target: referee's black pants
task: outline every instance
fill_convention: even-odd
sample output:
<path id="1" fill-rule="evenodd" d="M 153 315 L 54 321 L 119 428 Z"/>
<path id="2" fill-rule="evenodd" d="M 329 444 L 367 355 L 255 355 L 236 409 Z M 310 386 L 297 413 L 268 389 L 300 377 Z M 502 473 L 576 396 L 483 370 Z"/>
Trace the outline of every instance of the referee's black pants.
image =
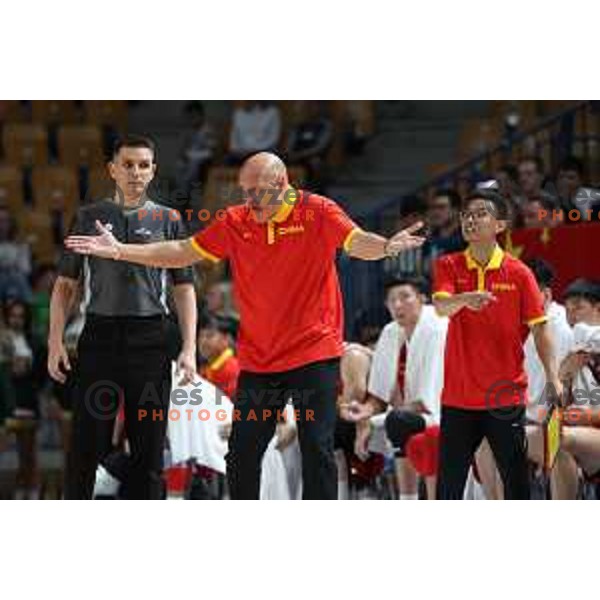
<path id="1" fill-rule="evenodd" d="M 298 417 L 296 421 L 302 458 L 303 499 L 337 499 L 337 472 L 334 454 L 334 435 L 336 419 L 336 401 L 340 373 L 339 358 L 311 363 L 289 371 L 267 374 L 241 371 L 234 406 L 232 433 L 229 442 L 229 451 L 226 457 L 228 482 L 232 499 L 258 499 L 260 491 L 261 463 L 265 451 L 275 432 L 277 418 L 281 416 L 287 402 L 291 400 Z"/>
<path id="2" fill-rule="evenodd" d="M 525 430 L 525 408 L 520 406 L 488 410 L 470 410 L 444 406 L 441 411 L 439 469 L 437 483 L 437 499 L 463 500 L 465 484 L 474 455 L 483 439 L 487 439 L 493 453 L 504 487 L 504 499 L 530 499 L 529 475 L 527 459 L 527 446 Z"/>
<path id="3" fill-rule="evenodd" d="M 78 359 L 74 385 L 72 442 L 67 462 L 65 489 L 65 499 L 91 499 L 93 492 L 97 465 L 112 452 L 112 437 L 120 400 L 124 404 L 125 431 L 130 447 L 130 461 L 126 486 L 126 497 L 130 499 L 161 499 L 163 488 L 161 478 L 163 446 L 167 422 L 167 414 L 171 382 L 171 368 L 167 348 L 167 322 L 161 317 L 88 317 L 78 345 Z"/>

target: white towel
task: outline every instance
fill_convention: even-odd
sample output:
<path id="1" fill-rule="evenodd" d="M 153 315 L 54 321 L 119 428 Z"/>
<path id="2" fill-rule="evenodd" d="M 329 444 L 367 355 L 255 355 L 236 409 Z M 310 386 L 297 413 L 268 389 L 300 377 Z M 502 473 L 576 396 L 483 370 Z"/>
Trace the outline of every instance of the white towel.
<path id="1" fill-rule="evenodd" d="M 424 305 L 411 339 L 407 340 L 406 332 L 397 322 L 393 321 L 385 326 L 376 345 L 369 377 L 368 392 L 388 403 L 392 400 L 397 383 L 398 357 L 403 344 L 407 344 L 407 356 L 404 392 L 405 402 L 421 401 L 432 414 L 424 415 L 428 424 L 439 423 L 440 400 L 444 376 L 444 356 L 448 319 L 438 316 L 433 305 Z"/>
<path id="2" fill-rule="evenodd" d="M 175 464 L 193 459 L 199 464 L 209 467 L 221 473 L 225 473 L 225 455 L 227 451 L 227 441 L 221 438 L 221 431 L 225 422 L 231 422 L 233 405 L 230 400 L 208 381 L 198 376 L 193 383 L 186 386 L 178 386 L 179 377 L 175 375 L 175 367 L 173 363 L 173 383 L 169 411 L 168 432 L 172 461 Z M 185 395 L 185 402 L 179 400 L 174 403 L 174 393 L 178 390 L 183 390 L 176 392 L 181 396 Z M 202 410 L 207 411 L 210 416 L 207 420 L 200 420 L 199 415 Z M 199 405 L 192 395 L 193 391 L 202 401 Z M 187 410 L 192 410 L 189 421 Z M 179 419 L 173 418 L 179 413 Z M 224 421 L 218 418 L 224 416 Z"/>

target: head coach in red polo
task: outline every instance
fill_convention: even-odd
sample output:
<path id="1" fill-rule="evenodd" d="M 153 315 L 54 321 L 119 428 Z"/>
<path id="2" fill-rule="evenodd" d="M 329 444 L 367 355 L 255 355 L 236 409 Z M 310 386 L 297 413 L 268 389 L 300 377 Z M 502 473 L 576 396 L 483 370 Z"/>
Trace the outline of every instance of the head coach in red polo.
<path id="1" fill-rule="evenodd" d="M 352 257 L 365 260 L 379 260 L 420 245 L 424 239 L 413 234 L 421 227 L 419 223 L 387 239 L 379 235 L 363 231 L 331 199 L 290 187 L 285 165 L 275 154 L 259 153 L 249 158 L 241 167 L 238 181 L 244 197 L 244 203 L 229 208 L 206 228 L 187 240 L 162 242 L 140 245 L 120 243 L 98 222 L 99 236 L 74 236 L 66 239 L 65 246 L 77 252 L 146 265 L 171 268 L 186 266 L 200 260 L 215 262 L 229 260 L 235 297 L 240 311 L 239 356 L 241 370 L 236 399 L 236 409 L 227 458 L 228 478 L 232 499 L 255 499 L 259 497 L 260 467 L 263 454 L 275 431 L 276 419 L 289 400 L 293 401 L 298 421 L 298 433 L 302 453 L 303 495 L 304 499 L 336 499 L 337 489 L 333 444 L 340 357 L 342 353 L 343 309 L 335 263 L 337 249 L 343 249 Z"/>

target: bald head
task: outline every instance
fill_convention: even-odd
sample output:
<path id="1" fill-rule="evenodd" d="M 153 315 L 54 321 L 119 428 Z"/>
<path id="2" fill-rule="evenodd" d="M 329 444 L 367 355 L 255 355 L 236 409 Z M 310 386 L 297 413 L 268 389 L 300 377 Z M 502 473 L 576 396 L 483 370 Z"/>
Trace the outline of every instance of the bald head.
<path id="1" fill-rule="evenodd" d="M 286 165 L 277 155 L 267 152 L 260 152 L 247 159 L 243 164 L 240 171 L 240 180 L 244 180 L 247 183 L 253 183 L 255 187 L 261 187 L 270 185 L 277 187 L 287 187 L 288 182 Z M 241 187 L 246 187 L 243 183 Z"/>
<path id="2" fill-rule="evenodd" d="M 288 174 L 285 164 L 277 155 L 267 152 L 261 152 L 252 156 L 245 161 L 240 169 L 239 182 L 244 196 L 254 212 L 254 216 L 260 221 L 267 220 L 276 213 L 289 186 Z"/>

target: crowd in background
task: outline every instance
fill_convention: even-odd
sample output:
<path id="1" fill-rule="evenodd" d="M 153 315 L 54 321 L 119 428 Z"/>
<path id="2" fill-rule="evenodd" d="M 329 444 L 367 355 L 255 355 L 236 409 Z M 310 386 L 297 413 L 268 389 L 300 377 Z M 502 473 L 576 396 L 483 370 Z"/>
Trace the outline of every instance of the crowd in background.
<path id="1" fill-rule="evenodd" d="M 69 435 L 69 411 L 63 400 L 63 393 L 47 376 L 45 350 L 49 318 L 49 300 L 55 275 L 54 257 L 46 261 L 34 258 L 30 240 L 19 232 L 18 220 L 10 204 L 0 198 L 0 453 L 14 443 L 18 458 L 14 497 L 34 498 L 43 493 L 38 460 L 40 442 L 66 448 Z M 304 172 L 303 186 L 312 191 L 326 192 L 333 171 L 327 157 L 338 135 L 347 156 L 362 152 L 370 134 L 350 110 L 341 132 L 335 132 L 330 102 L 310 101 L 302 102 L 297 118 L 284 120 L 278 103 L 264 101 L 242 101 L 233 106 L 226 136 L 219 134 L 201 102 L 190 102 L 185 108 L 191 127 L 182 137 L 176 169 L 177 188 L 188 190 L 197 181 L 206 181 L 210 167 L 217 165 L 237 166 L 250 154 L 265 150 L 278 152 L 290 166 L 301 166 Z M 481 184 L 497 188 L 511 204 L 511 227 L 553 227 L 599 220 L 600 196 L 586 174 L 586 165 L 575 156 L 567 157 L 551 170 L 538 156 L 532 156 L 503 167 Z M 464 248 L 459 217 L 464 189 L 443 188 L 425 197 L 408 198 L 399 207 L 399 214 L 394 223 L 394 231 L 421 219 L 426 223 L 428 238 L 414 264 L 395 265 L 394 270 L 428 275 L 433 261 L 441 255 Z M 234 349 L 238 317 L 226 272 L 216 277 L 203 274 L 197 279 L 202 302 L 200 323 L 216 316 L 229 324 L 228 335 Z M 366 345 L 379 338 L 379 324 L 365 322 L 359 340 Z M 72 338 L 70 348 L 75 352 L 80 315 L 75 315 L 71 326 Z M 58 228 L 55 238 L 60 241 L 65 232 Z M 55 136 L 50 135 L 50 150 L 56 146 Z M 104 128 L 107 141 L 115 131 Z M 199 369 L 206 360 L 199 356 Z M 291 124 L 283 130 L 284 121 Z"/>

